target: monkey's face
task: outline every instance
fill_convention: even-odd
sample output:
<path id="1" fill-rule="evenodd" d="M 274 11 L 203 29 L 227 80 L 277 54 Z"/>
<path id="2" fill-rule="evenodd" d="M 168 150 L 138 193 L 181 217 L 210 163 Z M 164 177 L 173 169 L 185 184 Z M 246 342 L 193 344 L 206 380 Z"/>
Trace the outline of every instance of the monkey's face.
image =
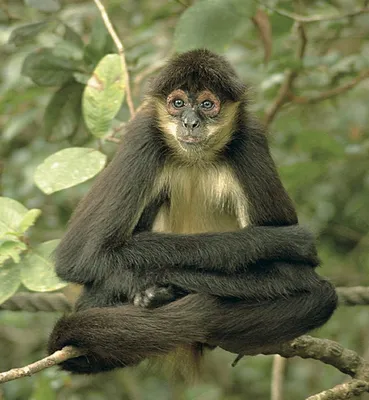
<path id="1" fill-rule="evenodd" d="M 210 127 L 216 123 L 216 118 L 220 111 L 220 102 L 216 95 L 209 91 L 205 90 L 197 94 L 192 95 L 179 89 L 169 94 L 166 101 L 167 111 L 172 118 L 171 118 L 175 132 L 176 139 L 186 148 L 203 144 L 209 136 L 211 132 Z"/>
<path id="2" fill-rule="evenodd" d="M 181 89 L 176 89 L 167 96 L 165 104 L 161 103 L 158 109 L 160 127 L 165 134 L 169 144 L 186 157 L 201 158 L 209 158 L 208 155 L 214 155 L 216 151 L 223 147 L 230 137 L 233 123 L 238 103 L 226 102 L 223 105 L 216 94 L 209 90 L 205 90 L 195 93 L 188 92 Z"/>

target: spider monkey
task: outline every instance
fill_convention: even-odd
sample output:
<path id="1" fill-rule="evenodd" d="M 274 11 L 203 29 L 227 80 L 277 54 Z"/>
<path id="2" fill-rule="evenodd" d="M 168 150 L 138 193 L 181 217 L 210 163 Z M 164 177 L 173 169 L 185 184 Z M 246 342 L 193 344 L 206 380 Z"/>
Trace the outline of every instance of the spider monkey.
<path id="1" fill-rule="evenodd" d="M 111 163 L 100 175 L 90 191 L 78 206 L 55 255 L 56 271 L 62 279 L 83 285 L 83 292 L 76 305 L 76 311 L 58 321 L 49 340 L 49 353 L 71 344 L 85 349 L 87 355 L 66 361 L 61 367 L 75 373 L 94 373 L 137 364 L 146 358 L 163 355 L 184 347 L 198 354 L 204 346 L 217 346 L 234 353 L 255 354 L 268 347 L 294 338 L 324 324 L 336 309 L 337 299 L 333 286 L 314 271 L 318 261 L 314 240 L 310 233 L 299 225 L 294 207 L 280 180 L 269 151 L 265 130 L 247 111 L 246 87 L 225 59 L 207 50 L 193 50 L 174 57 L 152 81 L 142 108 L 128 125 L 120 147 Z"/>

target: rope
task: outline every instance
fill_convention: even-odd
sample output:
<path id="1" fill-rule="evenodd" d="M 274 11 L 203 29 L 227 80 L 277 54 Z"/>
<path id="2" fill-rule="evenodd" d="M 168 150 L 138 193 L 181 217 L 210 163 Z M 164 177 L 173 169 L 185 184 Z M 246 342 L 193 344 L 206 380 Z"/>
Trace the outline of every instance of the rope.
<path id="1" fill-rule="evenodd" d="M 338 295 L 340 305 L 348 306 L 361 305 L 369 305 L 369 287 L 358 286 L 356 287 L 339 287 L 335 289 Z"/>
<path id="2" fill-rule="evenodd" d="M 60 293 L 41 293 L 19 292 L 0 305 L 0 310 L 38 312 L 38 311 L 55 312 L 67 312 L 72 310 L 72 306 L 64 294 Z M 336 288 L 339 300 L 339 304 L 344 306 L 365 305 L 369 305 L 369 287 L 358 286 L 356 287 L 340 287 Z"/>
<path id="3" fill-rule="evenodd" d="M 31 312 L 44 311 L 51 312 L 60 311 L 64 312 L 72 310 L 72 306 L 67 299 L 64 294 L 60 293 L 37 293 L 19 292 L 11 297 L 0 305 L 0 310 L 21 311 L 27 311 Z"/>

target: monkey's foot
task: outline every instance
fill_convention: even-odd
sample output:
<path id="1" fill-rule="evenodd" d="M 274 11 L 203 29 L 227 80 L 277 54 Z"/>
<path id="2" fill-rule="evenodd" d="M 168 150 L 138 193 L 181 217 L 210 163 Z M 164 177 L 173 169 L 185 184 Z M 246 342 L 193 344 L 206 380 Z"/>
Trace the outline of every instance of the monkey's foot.
<path id="1" fill-rule="evenodd" d="M 154 286 L 149 288 L 144 291 L 135 294 L 133 301 L 133 305 L 145 308 L 156 308 L 171 302 L 175 300 L 176 296 L 174 288 L 171 286 Z"/>

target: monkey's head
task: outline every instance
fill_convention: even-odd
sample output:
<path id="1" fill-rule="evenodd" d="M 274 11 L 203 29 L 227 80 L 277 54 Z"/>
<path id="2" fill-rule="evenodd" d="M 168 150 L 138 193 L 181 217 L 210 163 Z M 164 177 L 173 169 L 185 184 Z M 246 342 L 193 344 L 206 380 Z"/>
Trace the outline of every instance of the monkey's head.
<path id="1" fill-rule="evenodd" d="M 175 154 L 182 156 L 186 159 L 209 159 L 222 149 L 231 138 L 237 119 L 239 107 L 244 103 L 245 86 L 239 79 L 230 64 L 223 58 L 207 50 L 194 50 L 179 55 L 171 60 L 156 78 L 152 82 L 149 95 L 155 98 L 157 116 L 160 129 L 165 135 L 166 142 L 175 150 Z"/>

